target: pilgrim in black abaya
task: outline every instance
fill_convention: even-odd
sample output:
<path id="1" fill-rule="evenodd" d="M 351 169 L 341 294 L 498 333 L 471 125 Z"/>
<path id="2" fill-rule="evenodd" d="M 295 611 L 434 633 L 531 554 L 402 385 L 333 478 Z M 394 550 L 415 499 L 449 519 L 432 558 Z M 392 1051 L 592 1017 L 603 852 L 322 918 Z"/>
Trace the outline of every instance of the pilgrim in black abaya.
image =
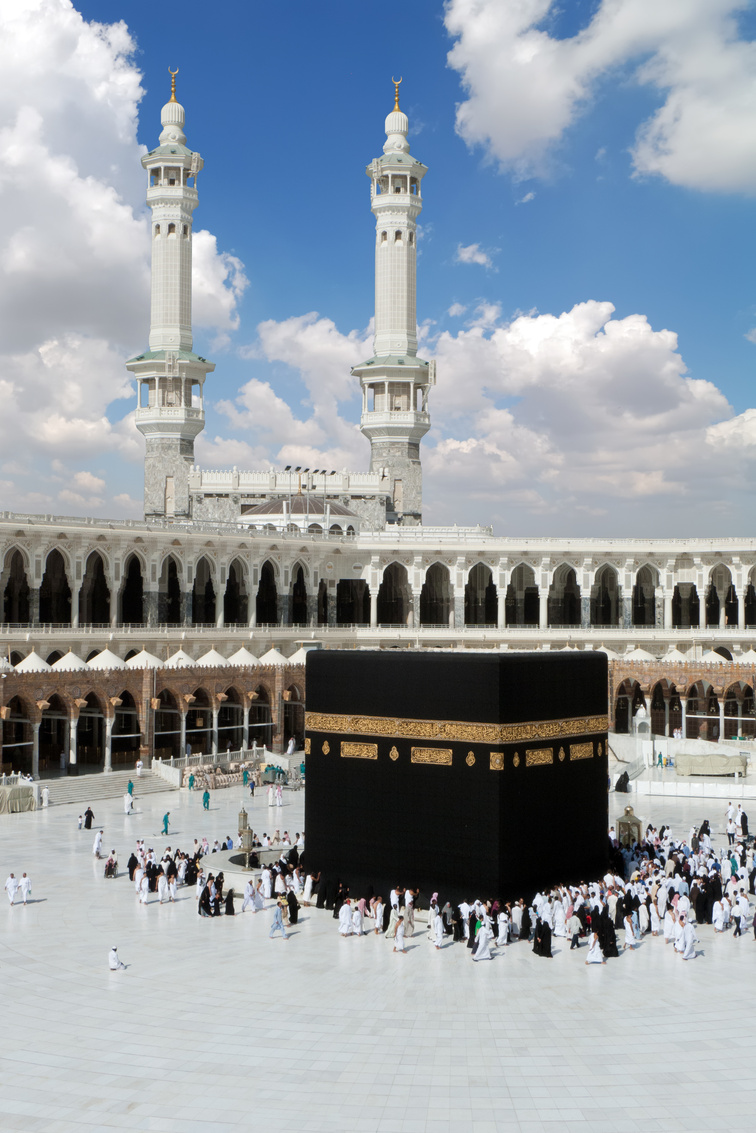
<path id="1" fill-rule="evenodd" d="M 598 936 L 600 946 L 605 958 L 619 958 L 619 953 L 617 945 L 615 928 L 609 916 L 608 908 L 605 905 L 600 916 L 596 917 L 596 926 L 595 930 Z"/>
<path id="2" fill-rule="evenodd" d="M 529 941 L 532 924 L 532 920 L 529 907 L 525 906 L 522 914 L 520 932 L 520 940 Z"/>
<path id="3" fill-rule="evenodd" d="M 212 916 L 212 912 L 209 887 L 206 885 L 203 889 L 198 902 L 198 915 L 207 917 Z"/>
<path id="4" fill-rule="evenodd" d="M 225 915 L 235 915 L 234 904 L 234 892 L 233 888 L 230 888 L 226 896 L 225 903 Z"/>
<path id="5" fill-rule="evenodd" d="M 90 807 L 89 806 L 85 812 L 84 819 L 84 825 L 87 830 L 91 829 L 95 817 Z"/>
<path id="6" fill-rule="evenodd" d="M 299 903 L 293 891 L 289 890 L 286 897 L 289 913 L 289 923 L 293 925 L 297 924 L 298 918 Z"/>

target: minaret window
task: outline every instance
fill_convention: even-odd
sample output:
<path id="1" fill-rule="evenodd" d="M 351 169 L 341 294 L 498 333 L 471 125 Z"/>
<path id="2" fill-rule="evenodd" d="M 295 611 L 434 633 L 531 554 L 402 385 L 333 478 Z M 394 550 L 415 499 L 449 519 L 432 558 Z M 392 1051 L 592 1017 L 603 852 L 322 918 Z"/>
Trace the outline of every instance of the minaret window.
<path id="1" fill-rule="evenodd" d="M 402 234 L 401 230 L 396 230 L 394 236 L 394 243 L 402 243 Z"/>
<path id="2" fill-rule="evenodd" d="M 156 223 L 155 227 L 154 234 L 156 237 L 160 235 L 160 225 Z"/>
<path id="3" fill-rule="evenodd" d="M 414 233 L 410 232 L 408 237 L 408 241 L 409 245 L 413 245 L 414 243 Z"/>
<path id="4" fill-rule="evenodd" d="M 175 235 L 176 231 L 176 227 L 175 223 L 170 223 L 168 227 L 168 235 Z"/>
<path id="5" fill-rule="evenodd" d="M 188 237 L 189 233 L 189 229 L 188 225 L 184 224 L 183 227 L 183 235 L 184 237 Z"/>
<path id="6" fill-rule="evenodd" d="M 381 243 L 386 245 L 387 241 L 387 231 L 383 231 L 381 234 Z"/>

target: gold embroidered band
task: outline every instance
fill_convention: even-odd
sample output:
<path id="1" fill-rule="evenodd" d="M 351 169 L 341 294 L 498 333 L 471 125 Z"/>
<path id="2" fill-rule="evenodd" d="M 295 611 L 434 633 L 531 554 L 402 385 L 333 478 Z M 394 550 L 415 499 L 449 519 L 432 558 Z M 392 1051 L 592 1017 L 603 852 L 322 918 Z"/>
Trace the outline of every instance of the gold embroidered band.
<path id="1" fill-rule="evenodd" d="M 461 721 L 412 720 L 402 718 L 306 712 L 306 727 L 308 731 L 423 740 L 439 740 L 499 744 L 558 739 L 602 733 L 608 731 L 608 716 L 601 715 L 511 724 L 501 723 L 473 723 Z"/>
<path id="2" fill-rule="evenodd" d="M 412 747 L 411 752 L 411 763 L 430 764 L 452 766 L 452 749 L 416 747 Z"/>
<path id="3" fill-rule="evenodd" d="M 378 757 L 378 745 L 367 743 L 356 743 L 343 741 L 341 744 L 341 757 L 347 757 L 376 760 Z"/>
<path id="4" fill-rule="evenodd" d="M 593 757 L 593 743 L 582 743 L 580 744 L 570 744 L 570 760 L 577 760 L 591 758 Z"/>

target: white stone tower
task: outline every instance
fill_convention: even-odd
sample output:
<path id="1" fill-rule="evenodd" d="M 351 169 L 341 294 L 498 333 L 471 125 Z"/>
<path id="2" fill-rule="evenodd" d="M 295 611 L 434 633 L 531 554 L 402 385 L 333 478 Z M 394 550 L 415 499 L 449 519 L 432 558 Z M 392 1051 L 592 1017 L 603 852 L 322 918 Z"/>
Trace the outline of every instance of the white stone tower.
<path id="1" fill-rule="evenodd" d="M 161 111 L 162 130 L 158 147 L 142 157 L 142 165 L 148 172 L 147 202 L 152 211 L 151 319 L 148 351 L 126 363 L 137 380 L 136 426 L 146 439 L 144 504 L 146 517 L 190 515 L 189 473 L 194 461 L 194 440 L 204 427 L 203 387 L 206 375 L 216 367 L 192 352 L 192 214 L 198 202 L 197 175 L 204 165 L 201 157 L 187 148 L 184 132 L 185 110 L 175 97 L 175 72 L 171 72 L 171 98 Z"/>
<path id="2" fill-rule="evenodd" d="M 419 443 L 431 425 L 427 408 L 429 388 L 435 383 L 435 366 L 417 357 L 416 278 L 417 235 L 416 222 L 422 208 L 421 182 L 428 168 L 410 155 L 407 135 L 409 126 L 407 116 L 400 110 L 398 91 L 400 81 L 395 83 L 395 106 L 384 122 L 387 136 L 383 155 L 371 162 L 366 171 L 371 180 L 371 209 L 376 218 L 375 275 L 375 329 L 373 357 L 351 370 L 361 381 L 363 396 L 361 429 L 371 442 L 371 472 L 382 473 L 386 477 L 389 523 L 420 524 L 422 509 L 422 478 Z"/>

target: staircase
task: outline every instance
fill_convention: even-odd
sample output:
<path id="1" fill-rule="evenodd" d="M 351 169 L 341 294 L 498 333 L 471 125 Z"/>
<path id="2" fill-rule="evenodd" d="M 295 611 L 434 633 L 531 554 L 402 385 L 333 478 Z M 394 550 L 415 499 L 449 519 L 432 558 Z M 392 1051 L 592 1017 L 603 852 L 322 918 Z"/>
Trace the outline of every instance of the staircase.
<path id="1" fill-rule="evenodd" d="M 39 792 L 46 785 L 50 790 L 50 805 L 75 804 L 90 804 L 98 800 L 122 797 L 126 793 L 129 780 L 133 780 L 135 799 L 148 795 L 178 789 L 150 771 L 143 770 L 141 777 L 137 777 L 135 772 L 117 771 L 110 773 L 96 773 L 80 776 L 71 776 L 38 781 Z"/>

